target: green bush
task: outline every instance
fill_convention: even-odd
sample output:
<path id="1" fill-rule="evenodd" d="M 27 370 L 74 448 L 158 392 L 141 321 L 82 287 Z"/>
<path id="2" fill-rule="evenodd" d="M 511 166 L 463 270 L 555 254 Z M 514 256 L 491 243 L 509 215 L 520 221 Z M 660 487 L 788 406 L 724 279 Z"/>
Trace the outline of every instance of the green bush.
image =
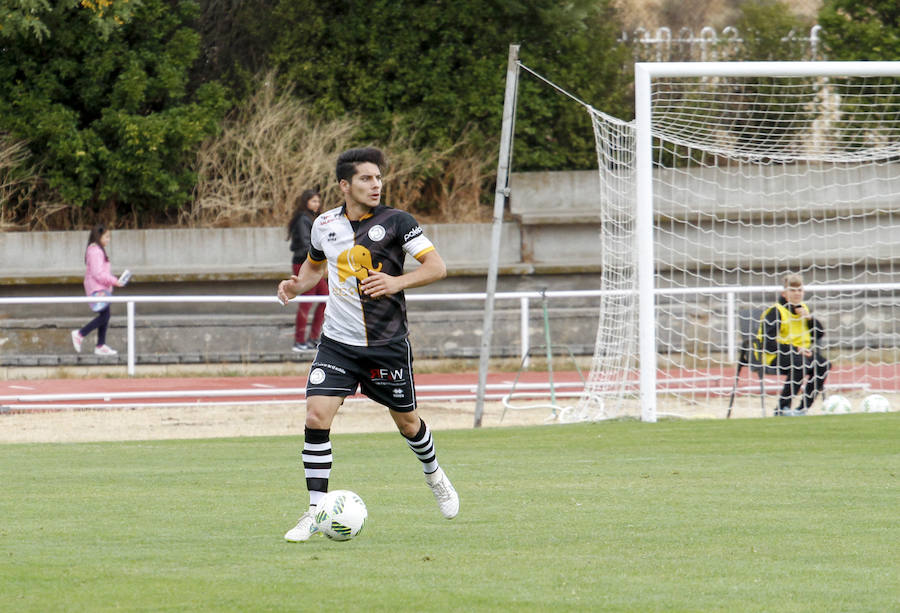
<path id="1" fill-rule="evenodd" d="M 619 29 L 610 3 L 584 0 L 563 4 L 550 0 L 528 2 L 472 0 L 421 3 L 408 0 L 351 0 L 337 3 L 323 0 L 281 0 L 270 16 L 259 17 L 293 25 L 276 31 L 269 62 L 297 86 L 297 94 L 311 103 L 314 112 L 330 118 L 350 112 L 366 119 L 359 137 L 363 140 L 381 140 L 397 119 L 417 129 L 414 146 L 451 147 L 466 130 L 484 146 L 500 132 L 508 51 L 510 43 L 522 44 L 522 62 L 561 84 L 585 101 L 614 114 L 627 113 L 629 88 L 622 84 L 629 76 L 624 47 L 615 42 Z M 522 74 L 516 129 L 516 169 L 556 169 L 589 168 L 596 164 L 590 121 L 582 106 Z"/>
<path id="2" fill-rule="evenodd" d="M 819 14 L 819 24 L 823 27 L 822 38 L 828 59 L 844 61 L 863 60 L 879 60 L 894 61 L 900 54 L 900 7 L 895 0 L 825 0 Z"/>
<path id="3" fill-rule="evenodd" d="M 4 43 L 4 61 L 0 66 L 0 129 L 26 141 L 47 185 L 62 200 L 88 217 L 102 209 L 107 217 L 131 213 L 136 219 L 173 217 L 190 199 L 195 180 L 193 166 L 195 153 L 202 140 L 215 133 L 227 107 L 224 89 L 213 81 L 196 87 L 189 80 L 189 71 L 199 56 L 200 37 L 191 26 L 199 5 L 192 1 L 144 0 L 137 4 L 133 20 L 106 29 L 98 28 L 92 3 L 59 7 L 41 14 L 45 35 L 11 34 Z"/>

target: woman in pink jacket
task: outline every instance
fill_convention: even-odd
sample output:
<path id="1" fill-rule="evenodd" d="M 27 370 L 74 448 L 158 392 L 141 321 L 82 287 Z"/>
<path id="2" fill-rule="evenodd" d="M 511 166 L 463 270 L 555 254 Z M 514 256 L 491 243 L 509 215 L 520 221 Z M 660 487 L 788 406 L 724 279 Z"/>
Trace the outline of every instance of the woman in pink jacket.
<path id="1" fill-rule="evenodd" d="M 95 318 L 82 328 L 71 332 L 72 341 L 76 352 L 81 352 L 83 339 L 91 332 L 96 329 L 98 333 L 98 338 L 94 353 L 103 356 L 112 356 L 117 355 L 117 351 L 106 345 L 106 335 L 110 318 L 110 303 L 102 303 L 102 296 L 111 295 L 113 287 L 122 287 L 119 279 L 110 273 L 110 262 L 106 250 L 111 238 L 111 232 L 102 224 L 98 224 L 91 230 L 85 254 L 86 269 L 84 283 L 86 295 L 91 296 L 98 296 L 98 303 L 91 303 L 92 309 L 96 310 L 97 314 Z"/>

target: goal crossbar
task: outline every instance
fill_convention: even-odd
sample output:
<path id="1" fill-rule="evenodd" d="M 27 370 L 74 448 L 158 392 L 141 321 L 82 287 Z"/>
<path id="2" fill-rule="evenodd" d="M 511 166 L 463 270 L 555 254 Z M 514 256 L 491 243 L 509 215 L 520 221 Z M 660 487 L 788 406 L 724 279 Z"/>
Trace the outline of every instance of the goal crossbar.
<path id="1" fill-rule="evenodd" d="M 752 62 L 639 62 L 635 64 L 635 81 L 657 77 L 737 77 L 741 76 L 764 77 L 807 77 L 852 76 L 866 77 L 881 76 L 898 76 L 900 69 L 900 62 L 892 61 L 826 61 L 816 62 L 793 61 Z"/>

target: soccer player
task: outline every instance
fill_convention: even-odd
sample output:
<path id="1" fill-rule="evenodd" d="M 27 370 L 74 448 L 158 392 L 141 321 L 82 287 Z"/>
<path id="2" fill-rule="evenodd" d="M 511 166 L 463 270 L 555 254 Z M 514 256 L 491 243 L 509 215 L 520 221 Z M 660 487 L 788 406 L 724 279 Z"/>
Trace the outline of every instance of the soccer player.
<path id="1" fill-rule="evenodd" d="M 818 393 L 822 391 L 830 368 L 830 363 L 815 345 L 824 335 L 824 328 L 818 320 L 811 315 L 809 307 L 803 302 L 804 292 L 802 276 L 790 273 L 783 279 L 783 290 L 776 303 L 767 309 L 762 315 L 757 337 L 757 345 L 762 348 L 762 360 L 768 365 L 775 366 L 780 374 L 788 377 L 780 395 L 775 415 L 790 415 L 793 398 L 803 386 L 803 396 L 799 409 L 802 414 L 810 408 Z M 805 376 L 808 380 L 803 384 Z"/>
<path id="2" fill-rule="evenodd" d="M 318 216 L 312 227 L 308 256 L 297 274 L 279 284 L 277 296 L 283 304 L 313 287 L 327 270 L 329 293 L 321 339 L 307 379 L 305 435 L 302 455 L 310 506 L 284 538 L 292 542 L 307 541 L 317 530 L 314 519 L 316 505 L 327 492 L 332 463 L 331 424 L 345 397 L 356 392 L 358 385 L 366 396 L 387 407 L 394 422 L 423 467 L 425 478 L 437 501 L 441 513 L 449 520 L 458 515 L 459 496 L 437 461 L 432 434 L 416 410 L 416 405 L 404 289 L 429 284 L 447 276 L 444 261 L 411 215 L 381 204 L 383 153 L 374 147 L 348 150 L 339 155 L 335 171 L 345 204 Z M 407 253 L 418 260 L 421 265 L 404 275 L 403 266 Z"/>

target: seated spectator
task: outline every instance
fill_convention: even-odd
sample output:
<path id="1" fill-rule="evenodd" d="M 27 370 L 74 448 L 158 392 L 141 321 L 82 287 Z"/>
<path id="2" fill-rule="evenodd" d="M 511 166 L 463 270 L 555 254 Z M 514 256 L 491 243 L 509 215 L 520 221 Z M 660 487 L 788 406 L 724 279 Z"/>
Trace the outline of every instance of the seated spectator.
<path id="1" fill-rule="evenodd" d="M 809 307 L 803 302 L 804 292 L 802 277 L 798 274 L 789 274 L 784 279 L 782 292 L 776 303 L 763 312 L 757 336 L 757 357 L 765 364 L 776 367 L 779 374 L 788 377 L 779 397 L 775 415 L 791 415 L 793 398 L 803 389 L 802 399 L 797 410 L 801 415 L 811 407 L 818 393 L 822 391 L 831 365 L 817 347 L 824 334 L 824 329 L 819 320 L 812 316 Z"/>

